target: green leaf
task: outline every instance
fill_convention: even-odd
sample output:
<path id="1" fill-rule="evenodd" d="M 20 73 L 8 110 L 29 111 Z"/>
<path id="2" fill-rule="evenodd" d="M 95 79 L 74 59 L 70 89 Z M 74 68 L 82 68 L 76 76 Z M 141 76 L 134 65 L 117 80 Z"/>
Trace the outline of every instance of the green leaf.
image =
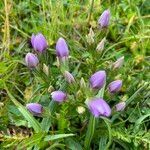
<path id="1" fill-rule="evenodd" d="M 148 84 L 145 84 L 137 90 L 126 102 L 126 106 L 130 104 L 136 97 L 144 88 L 148 86 Z"/>
<path id="2" fill-rule="evenodd" d="M 45 130 L 43 131 L 48 132 L 51 125 L 51 116 L 48 116 L 45 118 L 44 117 L 41 123 L 42 130 Z M 54 111 L 57 105 L 57 103 L 56 102 L 52 100 L 49 105 L 49 110 L 51 114 L 52 116 L 52 114 Z"/>
<path id="3" fill-rule="evenodd" d="M 141 116 L 135 123 L 134 131 L 135 130 L 137 130 L 144 119 L 145 119 L 150 116 L 150 114 L 148 114 Z"/>
<path id="4" fill-rule="evenodd" d="M 106 146 L 107 137 L 101 137 L 99 143 L 99 150 L 103 150 L 107 147 Z"/>
<path id="5" fill-rule="evenodd" d="M 21 150 L 25 148 L 25 147 L 29 147 L 27 148 L 31 147 L 31 148 L 36 145 L 39 144 L 44 136 L 44 134 L 42 133 L 36 133 L 38 134 L 34 134 L 30 137 L 22 141 L 17 147 L 17 148 Z"/>
<path id="6" fill-rule="evenodd" d="M 91 114 L 89 122 L 87 131 L 85 139 L 85 141 L 84 145 L 86 149 L 89 149 L 90 147 L 91 142 L 94 134 L 95 128 L 95 126 L 96 118 Z"/>
<path id="7" fill-rule="evenodd" d="M 111 133 L 113 137 L 113 141 L 115 139 L 122 140 L 122 141 L 130 143 L 131 141 L 130 135 L 129 134 L 124 132 L 125 131 L 114 130 L 112 129 Z"/>
<path id="8" fill-rule="evenodd" d="M 8 95 L 12 101 L 17 107 L 18 109 L 22 114 L 26 120 L 30 123 L 33 128 L 35 132 L 40 132 L 41 131 L 41 127 L 38 121 L 34 118 L 30 112 L 28 112 L 28 110 L 14 98 L 12 94 L 11 94 L 5 84 L 5 88 L 6 90 Z"/>
<path id="9" fill-rule="evenodd" d="M 64 141 L 66 141 L 67 147 L 71 150 L 83 150 L 82 147 L 79 142 L 78 142 L 71 138 L 68 138 Z"/>
<path id="10" fill-rule="evenodd" d="M 112 140 L 111 126 L 111 124 L 110 120 L 104 117 L 101 117 L 105 123 L 107 127 L 109 135 L 109 140 L 107 144 L 105 149 L 107 150 L 111 144 Z M 99 149 L 100 149 L 100 148 L 99 147 Z"/>
<path id="11" fill-rule="evenodd" d="M 71 137 L 69 136 L 74 136 L 74 134 L 58 134 L 56 135 L 47 135 L 44 139 L 44 141 L 51 141 L 56 140 L 62 138 Z"/>
<path id="12" fill-rule="evenodd" d="M 49 148 L 45 149 L 47 150 L 56 150 L 54 149 L 58 148 L 62 150 L 64 150 L 65 145 L 63 144 L 57 143 L 52 144 Z"/>

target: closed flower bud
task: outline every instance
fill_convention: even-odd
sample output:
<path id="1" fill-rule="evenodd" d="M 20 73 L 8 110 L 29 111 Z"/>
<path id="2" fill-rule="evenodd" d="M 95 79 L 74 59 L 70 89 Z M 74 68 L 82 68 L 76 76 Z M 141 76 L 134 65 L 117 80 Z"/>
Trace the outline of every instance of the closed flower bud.
<path id="1" fill-rule="evenodd" d="M 102 52 L 104 50 L 104 46 L 105 44 L 106 38 L 104 37 L 97 46 L 96 50 L 99 52 Z"/>
<path id="2" fill-rule="evenodd" d="M 86 39 L 89 45 L 90 44 L 94 43 L 94 37 L 95 35 L 92 29 L 91 27 L 88 35 L 86 35 Z"/>
<path id="3" fill-rule="evenodd" d="M 126 105 L 126 103 L 125 102 L 121 102 L 115 105 L 116 111 L 123 111 L 125 109 Z"/>
<path id="4" fill-rule="evenodd" d="M 26 108 L 34 115 L 38 116 L 42 113 L 43 109 L 42 105 L 37 103 L 28 103 L 27 105 L 26 103 Z"/>
<path id="5" fill-rule="evenodd" d="M 99 24 L 101 28 L 107 27 L 109 25 L 110 17 L 110 11 L 109 10 L 105 10 L 100 17 L 98 21 L 98 25 Z"/>
<path id="6" fill-rule="evenodd" d="M 31 42 L 33 49 L 40 53 L 44 52 L 46 49 L 48 45 L 47 46 L 47 42 L 44 36 L 40 33 L 39 33 L 36 35 L 32 34 L 31 41 Z"/>
<path id="7" fill-rule="evenodd" d="M 50 85 L 48 88 L 48 92 L 51 93 L 53 90 L 54 92 L 54 87 Z"/>
<path id="8" fill-rule="evenodd" d="M 49 73 L 49 67 L 45 64 L 43 64 L 43 71 L 48 77 Z"/>
<path id="9" fill-rule="evenodd" d="M 120 80 L 116 80 L 112 82 L 108 85 L 108 89 L 110 93 L 115 93 L 119 91 L 120 91 L 120 90 L 122 86 L 122 81 Z"/>
<path id="10" fill-rule="evenodd" d="M 122 66 L 124 62 L 124 56 L 120 57 L 119 60 L 118 58 L 116 62 L 114 62 L 113 67 L 113 69 L 117 69 L 121 67 L 122 67 Z"/>
<path id="11" fill-rule="evenodd" d="M 67 94 L 61 91 L 55 91 L 51 93 L 52 99 L 55 101 L 60 103 L 66 100 L 67 96 Z"/>
<path id="12" fill-rule="evenodd" d="M 84 89 L 85 87 L 86 89 L 86 84 L 84 78 L 81 78 L 80 83 L 80 87 Z"/>
<path id="13" fill-rule="evenodd" d="M 67 43 L 66 43 L 65 39 L 61 38 L 59 38 L 56 44 L 56 53 L 57 57 L 61 59 L 66 58 L 69 56 L 69 52 Z"/>
<path id="14" fill-rule="evenodd" d="M 111 110 L 110 106 L 106 103 L 106 101 L 100 98 L 96 98 L 91 100 L 87 103 L 89 109 L 94 116 L 97 117 L 103 116 L 108 117 L 111 115 Z"/>
<path id="15" fill-rule="evenodd" d="M 75 82 L 75 80 L 72 74 L 67 71 L 65 71 L 64 74 L 64 76 L 67 82 L 71 84 L 71 83 Z"/>
<path id="16" fill-rule="evenodd" d="M 25 61 L 26 65 L 30 68 L 34 68 L 38 65 L 39 61 L 37 57 L 32 53 L 27 53 L 25 57 Z"/>
<path id="17" fill-rule="evenodd" d="M 78 90 L 75 95 L 77 99 L 83 96 L 83 91 L 79 90 Z"/>
<path id="18" fill-rule="evenodd" d="M 90 81 L 90 85 L 92 89 L 101 89 L 105 83 L 106 79 L 106 72 L 104 71 L 99 71 L 95 73 L 91 76 Z"/>

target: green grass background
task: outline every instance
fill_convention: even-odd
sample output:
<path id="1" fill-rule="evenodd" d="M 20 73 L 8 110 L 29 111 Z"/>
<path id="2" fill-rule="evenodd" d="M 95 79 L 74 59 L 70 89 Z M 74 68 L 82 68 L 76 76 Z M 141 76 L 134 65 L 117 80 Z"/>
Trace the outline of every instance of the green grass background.
<path id="1" fill-rule="evenodd" d="M 83 148 L 86 129 L 87 116 L 82 115 L 78 117 L 76 110 L 71 109 L 84 104 L 84 95 L 76 89 L 66 88 L 66 90 L 73 94 L 77 93 L 76 98 L 80 99 L 77 103 L 65 104 L 61 107 L 59 118 L 54 118 L 54 124 L 57 124 L 57 131 L 52 128 L 49 134 L 60 133 L 58 134 L 71 133 L 77 133 L 76 137 L 71 137 L 64 139 L 60 139 L 48 142 L 44 139 L 47 135 L 42 132 L 35 133 L 31 127 L 30 120 L 24 118 L 22 114 L 18 111 L 18 107 L 24 114 L 24 105 L 29 102 L 40 102 L 45 106 L 47 106 L 49 95 L 48 90 L 51 85 L 55 89 L 59 88 L 62 83 L 62 77 L 59 70 L 56 66 L 55 49 L 56 40 L 60 37 L 64 37 L 68 43 L 71 57 L 70 66 L 70 70 L 75 75 L 78 83 L 83 76 L 86 82 L 87 82 L 90 75 L 95 71 L 99 69 L 106 68 L 108 75 L 108 83 L 118 77 L 123 79 L 123 87 L 120 95 L 113 98 L 118 101 L 130 98 L 131 102 L 127 107 L 124 113 L 111 126 L 111 142 L 110 149 L 134 149 L 150 149 L 150 143 L 149 121 L 150 111 L 150 92 L 149 83 L 150 71 L 149 67 L 150 39 L 150 2 L 147 0 L 94 0 L 93 6 L 91 0 L 1 0 L 0 3 L 0 143 L 0 149 L 67 149 L 78 150 Z M 46 37 L 49 46 L 48 51 L 49 56 L 46 61 L 46 65 L 48 65 L 52 73 L 52 77 L 48 79 L 38 77 L 34 77 L 33 75 L 24 64 L 24 58 L 26 53 L 32 50 L 28 43 L 32 33 L 37 33 L 42 32 Z M 105 33 L 100 31 L 97 26 L 97 21 L 102 12 L 109 7 L 111 14 L 110 25 L 106 37 L 107 41 L 103 55 L 98 55 L 94 52 L 98 43 L 104 37 Z M 104 122 L 97 129 L 92 142 L 91 149 L 100 150 L 104 149 L 108 139 L 108 132 Z M 125 64 L 119 71 L 115 72 L 109 67 L 115 60 L 124 55 L 125 57 Z M 94 44 L 90 45 L 86 40 L 86 35 L 88 35 L 91 26 L 95 34 Z M 18 100 L 22 104 L 21 106 L 17 104 Z M 37 125 L 36 120 L 31 120 Z M 108 94 L 104 97 L 109 99 Z M 37 118 L 38 122 L 41 119 Z"/>

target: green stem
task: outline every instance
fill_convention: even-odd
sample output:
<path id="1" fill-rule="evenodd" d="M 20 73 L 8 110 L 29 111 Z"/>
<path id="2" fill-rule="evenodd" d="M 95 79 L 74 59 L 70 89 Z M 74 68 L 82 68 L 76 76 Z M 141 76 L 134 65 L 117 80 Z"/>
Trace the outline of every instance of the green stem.
<path id="1" fill-rule="evenodd" d="M 48 132 L 50 127 L 51 127 L 51 116 L 46 117 L 48 118 L 43 118 L 42 123 L 41 121 L 41 126 L 43 131 Z M 52 115 L 56 108 L 57 104 L 56 102 L 52 100 L 49 105 L 49 107 L 51 115 Z"/>
<path id="2" fill-rule="evenodd" d="M 93 137 L 96 126 L 97 119 L 91 114 L 90 119 L 88 126 L 88 128 L 85 139 L 84 146 L 86 150 L 89 150 L 90 149 L 90 145 Z M 107 84 L 104 84 L 103 88 L 99 91 L 96 97 L 103 98 L 104 93 L 105 89 L 105 85 Z"/>
<path id="3" fill-rule="evenodd" d="M 111 129 L 111 125 L 108 119 L 104 117 L 101 117 L 105 123 L 107 127 L 109 136 L 109 139 L 107 144 L 105 150 L 108 150 L 112 142 L 112 138 Z"/>
<path id="4" fill-rule="evenodd" d="M 88 23 L 90 23 L 91 17 L 92 12 L 94 4 L 94 0 L 92 0 L 89 13 L 88 19 Z"/>
<path id="5" fill-rule="evenodd" d="M 86 150 L 89 150 L 90 149 L 90 145 L 94 134 L 95 129 L 95 125 L 96 119 L 92 114 L 90 117 L 89 125 L 88 123 L 88 129 L 86 134 L 84 146 Z"/>

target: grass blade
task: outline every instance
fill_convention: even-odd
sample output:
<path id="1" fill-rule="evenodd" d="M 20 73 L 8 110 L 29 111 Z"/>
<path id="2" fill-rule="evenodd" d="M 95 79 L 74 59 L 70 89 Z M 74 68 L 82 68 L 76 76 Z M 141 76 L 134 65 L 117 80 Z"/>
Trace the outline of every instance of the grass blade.
<path id="1" fill-rule="evenodd" d="M 41 131 L 41 127 L 38 121 L 34 118 L 30 112 L 28 112 L 28 110 L 21 104 L 17 101 L 9 91 L 7 87 L 5 85 L 5 88 L 9 97 L 12 101 L 17 107 L 18 109 L 22 114 L 26 120 L 30 123 L 33 128 L 35 132 L 40 132 Z"/>
<path id="2" fill-rule="evenodd" d="M 126 102 L 126 108 L 136 97 L 144 88 L 148 86 L 148 84 L 146 84 L 144 85 L 137 90 Z M 118 113 L 114 115 L 111 119 L 112 123 L 113 122 L 118 118 L 119 118 L 119 116 L 124 112 L 118 112 Z"/>
<path id="3" fill-rule="evenodd" d="M 58 134 L 56 135 L 47 135 L 44 139 L 44 141 L 51 141 L 56 140 L 62 138 L 71 137 L 69 136 L 74 136 L 74 134 Z"/>

